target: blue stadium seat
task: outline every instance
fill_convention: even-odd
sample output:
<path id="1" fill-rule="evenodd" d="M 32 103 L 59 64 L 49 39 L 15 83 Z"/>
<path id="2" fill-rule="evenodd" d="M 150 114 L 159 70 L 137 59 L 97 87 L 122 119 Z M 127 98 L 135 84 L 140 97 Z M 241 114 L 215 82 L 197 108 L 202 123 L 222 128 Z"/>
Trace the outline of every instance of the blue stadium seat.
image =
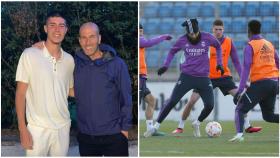
<path id="1" fill-rule="evenodd" d="M 175 5 L 172 10 L 172 16 L 175 17 L 186 17 L 186 7 L 184 6 L 179 6 Z"/>
<path id="2" fill-rule="evenodd" d="M 149 6 L 144 8 L 144 12 L 143 16 L 149 18 L 157 17 L 157 15 L 158 7 L 154 6 Z"/>
<path id="3" fill-rule="evenodd" d="M 140 3 L 144 4 L 145 7 L 150 7 L 150 6 L 154 7 L 158 7 L 159 5 L 159 3 L 157 2 L 142 2 Z"/>
<path id="4" fill-rule="evenodd" d="M 237 50 L 238 49 L 243 49 L 245 47 L 247 40 L 248 42 L 247 34 L 241 33 L 238 34 L 237 33 L 233 39 L 234 44 Z"/>
<path id="5" fill-rule="evenodd" d="M 229 17 L 225 17 L 220 19 L 223 21 L 224 25 L 224 32 L 227 33 L 232 33 L 231 28 L 232 23 L 232 19 Z"/>
<path id="6" fill-rule="evenodd" d="M 244 15 L 243 11 L 244 13 L 244 6 L 245 2 L 232 2 L 231 9 L 230 7 L 231 15 L 231 16 L 235 17 L 239 17 Z"/>
<path id="7" fill-rule="evenodd" d="M 205 3 L 201 6 L 200 11 L 200 16 L 205 17 L 213 17 L 214 16 L 215 4 L 213 3 Z"/>
<path id="8" fill-rule="evenodd" d="M 220 12 L 220 16 L 222 17 L 226 17 L 230 16 L 230 12 L 229 11 L 231 8 L 231 3 L 229 2 L 222 2 L 224 3 L 220 3 L 219 8 Z"/>
<path id="9" fill-rule="evenodd" d="M 259 10 L 259 2 L 247 2 L 245 9 L 245 15 L 248 16 L 258 16 Z"/>
<path id="10" fill-rule="evenodd" d="M 274 14 L 273 12 L 274 16 L 279 16 L 279 2 L 274 2 L 274 6 L 273 4 L 274 8 Z"/>
<path id="11" fill-rule="evenodd" d="M 261 2 L 260 7 L 260 15 L 263 16 L 272 16 L 273 14 L 273 2 Z"/>
<path id="12" fill-rule="evenodd" d="M 245 17 L 240 17 L 236 18 L 233 18 L 232 21 L 232 29 L 231 29 L 233 33 L 236 33 L 247 32 L 247 21 Z"/>
<path id="13" fill-rule="evenodd" d="M 172 8 L 169 6 L 160 6 L 158 9 L 158 15 L 161 17 L 170 17 L 171 15 Z"/>
<path id="14" fill-rule="evenodd" d="M 211 34 L 212 30 L 212 24 L 215 19 L 213 18 L 206 18 L 202 19 L 200 24 L 199 25 L 201 30 L 206 32 L 210 32 Z"/>
<path id="15" fill-rule="evenodd" d="M 274 17 L 264 17 L 262 21 L 262 32 L 266 33 L 270 33 L 278 31 L 276 29 L 276 18 Z"/>
<path id="16" fill-rule="evenodd" d="M 167 33 L 172 34 L 173 32 L 173 28 L 175 24 L 175 22 L 174 18 L 163 18 L 159 26 L 159 29 L 161 34 L 165 34 Z"/>
<path id="17" fill-rule="evenodd" d="M 146 53 L 146 58 L 147 66 L 150 67 L 158 67 L 159 64 L 160 54 L 158 50 L 147 50 Z"/>
<path id="18" fill-rule="evenodd" d="M 140 24 L 144 25 L 142 26 L 145 27 L 146 23 L 146 18 L 141 18 L 140 20 Z"/>
<path id="19" fill-rule="evenodd" d="M 184 22 L 186 18 L 177 18 L 174 25 L 174 33 L 177 35 L 181 35 L 185 33 L 185 31 L 184 27 L 183 27 L 180 25 Z"/>
<path id="20" fill-rule="evenodd" d="M 171 41 L 166 41 L 160 45 L 160 50 L 166 52 L 168 52 L 171 48 L 173 44 L 172 45 Z M 178 40 L 173 38 L 175 38 L 174 35 L 172 40 L 174 41 Z"/>
<path id="21" fill-rule="evenodd" d="M 158 29 L 159 31 L 158 27 L 160 22 L 160 19 L 156 18 L 149 18 L 147 21 L 145 26 L 144 27 L 144 32 L 147 34 L 158 34 Z"/>
<path id="22" fill-rule="evenodd" d="M 190 18 L 195 18 L 199 16 L 199 12 L 201 11 L 200 8 L 200 3 L 191 3 L 193 4 L 189 3 L 191 4 L 187 4 L 186 12 L 186 16 L 188 16 Z"/>

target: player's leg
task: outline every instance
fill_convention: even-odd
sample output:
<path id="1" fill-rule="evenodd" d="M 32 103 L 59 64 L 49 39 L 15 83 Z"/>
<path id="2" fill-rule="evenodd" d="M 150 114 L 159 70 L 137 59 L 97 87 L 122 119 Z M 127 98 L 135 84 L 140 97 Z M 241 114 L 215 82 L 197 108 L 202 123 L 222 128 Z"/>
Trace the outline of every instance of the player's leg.
<path id="1" fill-rule="evenodd" d="M 232 141 L 242 141 L 244 140 L 243 136 L 244 126 L 244 115 L 248 113 L 251 109 L 253 109 L 256 104 L 260 101 L 261 101 L 262 96 L 262 92 L 263 93 L 261 89 L 263 87 L 258 84 L 252 84 L 241 97 L 240 101 L 237 104 L 235 111 L 235 123 L 236 131 L 237 135 L 233 138 L 229 140 Z"/>
<path id="2" fill-rule="evenodd" d="M 153 127 L 153 115 L 156 102 L 156 101 L 152 94 L 150 93 L 146 95 L 145 98 L 145 102 L 148 104 L 146 108 L 145 114 L 146 118 L 146 122 L 147 130 L 148 130 Z"/>
<path id="3" fill-rule="evenodd" d="M 214 106 L 214 98 L 212 84 L 210 80 L 210 79 L 207 78 L 200 82 L 200 84 L 199 93 L 201 97 L 204 104 L 204 107 L 200 114 L 197 121 L 196 119 L 192 124 L 193 129 L 194 127 L 194 136 L 196 137 L 200 137 L 200 131 L 199 127 L 201 122 L 206 118 L 208 117 L 212 110 Z"/>
<path id="4" fill-rule="evenodd" d="M 271 90 L 270 94 L 264 99 L 263 100 L 259 102 L 261 108 L 263 119 L 268 122 L 277 123 L 279 123 L 279 114 L 275 114 L 274 111 L 276 98 L 276 94 L 278 93 L 274 93 L 278 90 Z M 274 81 L 270 81 L 272 82 L 268 84 L 272 85 L 269 87 L 273 87 L 270 89 L 278 89 L 278 86 L 276 82 Z"/>
<path id="5" fill-rule="evenodd" d="M 190 114 L 191 111 L 197 101 L 199 100 L 200 96 L 198 92 L 196 91 L 198 90 L 193 90 L 193 92 L 189 100 L 185 106 L 184 110 L 182 114 L 181 120 L 179 120 L 178 128 L 173 131 L 172 133 L 174 134 L 183 133 L 183 129 L 184 129 L 185 122 Z"/>
<path id="6" fill-rule="evenodd" d="M 153 126 L 153 115 L 156 102 L 155 98 L 153 96 L 150 91 L 147 87 L 146 84 L 146 80 L 148 80 L 144 77 L 140 76 L 140 102 L 143 98 L 144 100 L 147 104 L 147 105 L 145 113 L 146 119 L 146 126 L 147 130 L 151 129 Z"/>
<path id="7" fill-rule="evenodd" d="M 238 89 L 233 81 L 232 77 L 224 77 L 226 78 L 221 78 L 221 79 L 216 81 L 216 86 L 221 90 L 224 95 L 225 96 L 229 94 L 233 96 L 234 97 L 238 90 Z M 258 132 L 263 128 L 259 127 L 255 127 L 251 126 L 248 115 L 248 113 L 247 112 L 244 116 L 244 124 L 245 132 L 250 133 Z M 213 86 L 214 86 L 215 81 L 214 83 L 212 80 Z"/>
<path id="8" fill-rule="evenodd" d="M 172 109 L 187 92 L 191 89 L 192 89 L 191 85 L 189 82 L 191 81 L 189 77 L 184 74 L 181 74 L 174 88 L 170 98 L 165 104 L 161 110 L 157 119 L 157 121 L 153 129 L 150 130 L 145 132 L 144 135 L 146 137 L 152 136 L 159 128 L 161 123 L 166 117 Z"/>

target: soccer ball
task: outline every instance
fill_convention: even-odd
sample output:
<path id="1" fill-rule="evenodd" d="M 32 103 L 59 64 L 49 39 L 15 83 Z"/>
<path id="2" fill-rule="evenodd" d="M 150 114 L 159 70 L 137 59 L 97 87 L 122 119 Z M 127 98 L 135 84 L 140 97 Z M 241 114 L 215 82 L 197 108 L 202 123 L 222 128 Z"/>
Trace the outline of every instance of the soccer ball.
<path id="1" fill-rule="evenodd" d="M 210 122 L 207 124 L 205 129 L 208 136 L 211 137 L 218 137 L 220 136 L 222 132 L 222 128 L 220 124 L 220 123 L 213 121 L 211 122 Z"/>

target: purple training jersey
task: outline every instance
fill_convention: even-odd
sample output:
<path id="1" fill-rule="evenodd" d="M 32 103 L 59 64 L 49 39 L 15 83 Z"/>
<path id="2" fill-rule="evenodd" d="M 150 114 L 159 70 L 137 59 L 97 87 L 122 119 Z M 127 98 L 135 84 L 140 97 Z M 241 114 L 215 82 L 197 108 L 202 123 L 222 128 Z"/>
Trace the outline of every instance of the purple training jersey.
<path id="1" fill-rule="evenodd" d="M 219 42 L 214 36 L 209 33 L 204 32 L 200 32 L 201 34 L 201 39 L 198 43 L 194 45 L 190 43 L 186 36 L 186 35 L 181 36 L 172 47 L 169 52 L 167 57 L 164 63 L 164 66 L 169 67 L 170 64 L 175 54 L 181 50 L 185 51 L 181 58 L 180 64 L 180 68 L 181 72 L 190 75 L 200 77 L 208 77 L 209 73 L 209 57 L 208 53 L 209 49 L 209 46 L 212 46 L 216 48 L 217 56 L 217 65 L 222 65 L 221 54 L 221 47 Z"/>

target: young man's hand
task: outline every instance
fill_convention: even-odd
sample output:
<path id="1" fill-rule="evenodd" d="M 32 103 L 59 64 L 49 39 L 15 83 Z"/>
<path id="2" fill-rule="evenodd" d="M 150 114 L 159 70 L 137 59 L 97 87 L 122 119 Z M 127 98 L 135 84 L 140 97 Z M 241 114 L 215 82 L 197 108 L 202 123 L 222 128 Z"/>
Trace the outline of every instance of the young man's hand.
<path id="1" fill-rule="evenodd" d="M 128 131 L 121 131 L 121 132 L 128 140 Z"/>
<path id="2" fill-rule="evenodd" d="M 31 46 L 36 48 L 40 49 L 43 49 L 44 47 L 44 41 L 40 41 L 36 43 Z"/>
<path id="3" fill-rule="evenodd" d="M 22 128 L 24 129 L 20 129 L 20 138 L 21 144 L 24 149 L 27 149 L 32 150 L 33 148 L 33 142 L 32 137 L 28 129 L 26 128 Z"/>

